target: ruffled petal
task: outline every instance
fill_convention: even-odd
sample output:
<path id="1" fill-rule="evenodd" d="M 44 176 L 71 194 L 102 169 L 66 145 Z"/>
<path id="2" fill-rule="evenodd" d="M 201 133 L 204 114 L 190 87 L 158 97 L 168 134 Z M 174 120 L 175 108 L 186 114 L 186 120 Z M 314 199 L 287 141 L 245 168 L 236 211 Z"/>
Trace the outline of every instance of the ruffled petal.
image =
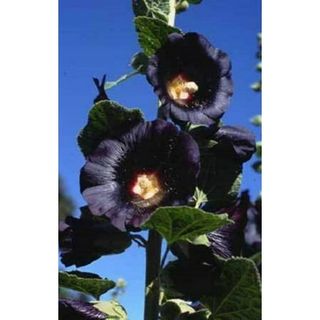
<path id="1" fill-rule="evenodd" d="M 189 122 L 196 124 L 212 125 L 217 120 L 222 117 L 228 106 L 233 92 L 233 86 L 231 78 L 231 63 L 226 53 L 212 46 L 208 40 L 203 36 L 197 33 L 190 33 L 182 34 L 174 33 L 169 35 L 166 43 L 158 50 L 154 56 L 150 58 L 149 65 L 147 69 L 147 79 L 153 87 L 161 102 L 161 106 L 158 114 L 160 118 L 166 119 L 171 118 L 175 123 L 180 125 Z M 196 84 L 198 88 L 184 105 L 172 98 L 168 92 L 167 86 L 169 82 L 177 76 L 182 76 Z"/>
<path id="2" fill-rule="evenodd" d="M 81 171 L 80 182 L 82 194 L 93 214 L 108 217 L 113 225 L 123 231 L 130 226 L 138 228 L 147 219 L 157 206 L 163 205 L 186 204 L 188 200 L 193 194 L 200 168 L 200 157 L 198 145 L 190 135 L 181 131 L 172 123 L 160 119 L 150 122 L 142 122 L 116 140 L 107 139 L 101 142 L 95 151 L 90 155 Z M 133 192 L 133 187 L 138 176 L 149 174 L 156 175 L 159 190 L 150 198 L 143 198 Z"/>
<path id="3" fill-rule="evenodd" d="M 254 153 L 256 149 L 255 138 L 253 134 L 245 128 L 229 126 L 223 126 L 215 133 L 214 138 L 218 143 L 218 147 L 221 152 L 226 154 L 226 155 L 230 154 L 238 160 L 242 162 L 246 162 L 251 158 Z"/>

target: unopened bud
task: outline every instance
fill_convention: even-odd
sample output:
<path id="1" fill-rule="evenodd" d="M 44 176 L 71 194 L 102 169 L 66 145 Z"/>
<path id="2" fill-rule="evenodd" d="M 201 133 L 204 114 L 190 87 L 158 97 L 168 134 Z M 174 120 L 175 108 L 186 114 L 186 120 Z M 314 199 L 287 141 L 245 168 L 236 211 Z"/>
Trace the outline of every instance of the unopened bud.
<path id="1" fill-rule="evenodd" d="M 189 7 L 189 2 L 187 1 L 183 1 L 177 5 L 176 8 L 176 13 L 178 13 L 186 11 Z"/>

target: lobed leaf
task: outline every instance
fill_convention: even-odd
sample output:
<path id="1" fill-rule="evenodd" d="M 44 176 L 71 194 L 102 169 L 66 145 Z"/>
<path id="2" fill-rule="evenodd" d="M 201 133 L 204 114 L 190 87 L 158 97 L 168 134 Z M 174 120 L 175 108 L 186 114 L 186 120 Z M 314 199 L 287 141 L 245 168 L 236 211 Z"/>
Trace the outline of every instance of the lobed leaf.
<path id="1" fill-rule="evenodd" d="M 170 244 L 180 240 L 189 240 L 193 241 L 197 237 L 217 229 L 231 222 L 228 218 L 228 214 L 215 214 L 206 212 L 200 209 L 184 206 L 179 207 L 164 207 L 158 208 L 146 222 L 143 227 L 153 229 L 160 233 L 166 240 Z"/>
<path id="2" fill-rule="evenodd" d="M 100 311 L 108 315 L 107 319 L 127 320 L 128 319 L 126 309 L 125 311 L 124 307 L 114 300 L 110 301 L 102 301 L 96 302 L 94 303 L 94 307 L 98 309 Z"/>
<path id="3" fill-rule="evenodd" d="M 166 24 L 169 20 L 170 11 L 171 9 L 170 4 L 170 0 L 134 0 L 132 1 L 134 14 L 137 16 L 145 16 L 158 19 L 165 22 Z"/>
<path id="4" fill-rule="evenodd" d="M 145 74 L 147 69 L 149 58 L 142 52 L 137 52 L 132 58 L 130 63 L 133 68 L 134 69 L 143 74 Z"/>
<path id="5" fill-rule="evenodd" d="M 231 258 L 223 263 L 222 271 L 220 276 L 216 281 L 214 286 L 215 290 L 213 301 L 212 313 L 215 320 L 257 320 L 261 319 L 261 291 L 259 274 L 253 261 L 243 258 Z"/>
<path id="6" fill-rule="evenodd" d="M 71 272 L 59 272 L 59 286 L 62 287 L 71 289 L 75 290 L 91 295 L 97 299 L 103 294 L 109 290 L 115 287 L 115 282 L 108 279 L 107 278 L 103 279 L 96 274 L 80 272 L 78 271 Z"/>
<path id="7" fill-rule="evenodd" d="M 168 35 L 175 32 L 182 32 L 178 29 L 168 25 L 164 22 L 158 19 L 157 19 L 142 16 L 135 18 L 135 23 L 136 29 L 138 33 L 138 39 L 141 47 L 144 51 L 145 54 L 149 57 L 153 55 L 167 40 Z"/>
<path id="8" fill-rule="evenodd" d="M 187 302 L 181 299 L 170 299 L 165 302 L 160 308 L 161 320 L 174 320 L 178 318 L 183 314 L 188 313 L 186 314 L 194 313 L 195 311 Z"/>
<path id="9" fill-rule="evenodd" d="M 136 109 L 128 109 L 113 101 L 108 100 L 104 100 L 95 104 L 89 113 L 87 125 L 83 128 L 78 137 L 78 143 L 83 154 L 87 156 L 94 151 L 101 141 L 107 138 L 114 138 L 124 133 L 143 120 L 143 116 L 140 110 Z"/>

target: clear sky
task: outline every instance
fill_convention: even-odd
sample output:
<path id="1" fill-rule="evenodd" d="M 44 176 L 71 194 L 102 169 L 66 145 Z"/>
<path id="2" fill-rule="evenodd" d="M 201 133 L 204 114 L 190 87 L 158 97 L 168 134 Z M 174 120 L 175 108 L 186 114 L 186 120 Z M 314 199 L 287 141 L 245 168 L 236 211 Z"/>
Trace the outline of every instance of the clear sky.
<path id="1" fill-rule="evenodd" d="M 77 146 L 76 138 L 81 128 L 86 124 L 88 112 L 97 93 L 92 80 L 93 76 L 100 78 L 106 72 L 108 80 L 114 80 L 130 70 L 129 62 L 133 54 L 140 51 L 133 23 L 133 15 L 131 7 L 131 0 L 61 0 L 59 18 L 59 167 L 59 172 L 63 176 L 67 190 L 79 207 L 85 204 L 79 191 L 79 171 L 84 163 L 84 159 Z M 186 32 L 191 31 L 198 32 L 206 36 L 212 44 L 228 53 L 231 59 L 233 68 L 234 92 L 230 107 L 223 118 L 224 124 L 246 126 L 252 130 L 260 140 L 260 129 L 251 125 L 248 119 L 261 112 L 260 95 L 250 90 L 250 84 L 258 80 L 260 75 L 255 71 L 257 45 L 256 34 L 261 31 L 261 0 L 204 0 L 201 5 L 190 6 L 189 10 L 177 16 L 175 25 Z M 144 292 L 144 251 L 133 245 L 122 255 L 107 256 L 79 270 L 93 272 L 112 279 L 124 278 L 128 284 L 126 293 L 120 300 L 127 310 L 130 320 L 142 320 Z M 148 120 L 156 118 L 157 100 L 145 78 L 139 75 L 108 91 L 109 98 L 127 107 L 140 107 Z M 256 198 L 261 188 L 260 176 L 250 168 L 252 160 L 245 165 L 242 189 L 249 189 L 252 196 Z"/>

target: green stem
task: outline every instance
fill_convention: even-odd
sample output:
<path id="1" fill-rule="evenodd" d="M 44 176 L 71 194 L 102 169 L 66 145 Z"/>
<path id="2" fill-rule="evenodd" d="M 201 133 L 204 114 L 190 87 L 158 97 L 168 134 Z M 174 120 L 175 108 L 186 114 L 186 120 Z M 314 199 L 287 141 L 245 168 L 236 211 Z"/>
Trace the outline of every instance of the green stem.
<path id="1" fill-rule="evenodd" d="M 120 77 L 117 80 L 109 82 L 106 82 L 105 87 L 106 90 L 108 90 L 117 85 L 123 82 L 136 75 L 140 74 L 140 72 L 141 66 L 140 68 Z"/>
<path id="2" fill-rule="evenodd" d="M 148 242 L 146 248 L 146 286 L 145 299 L 144 316 L 144 320 L 158 320 L 159 316 L 160 287 L 160 279 L 159 275 L 160 271 L 161 255 L 161 247 L 162 239 L 160 235 L 154 230 L 150 230 L 149 233 Z M 176 3 L 176 0 L 170 0 L 170 11 L 168 19 L 168 25 L 174 26 L 175 20 L 176 11 L 175 7 Z"/>
<path id="3" fill-rule="evenodd" d="M 160 270 L 161 250 L 161 245 L 162 239 L 160 235 L 154 230 L 149 231 L 148 243 L 146 249 L 146 286 L 145 301 L 144 316 L 144 320 L 157 320 L 159 313 L 160 284 L 159 274 Z"/>
<path id="4" fill-rule="evenodd" d="M 169 6 L 170 4 L 170 10 L 168 20 L 168 25 L 170 26 L 174 26 L 175 22 L 176 8 L 176 0 L 170 0 Z"/>

